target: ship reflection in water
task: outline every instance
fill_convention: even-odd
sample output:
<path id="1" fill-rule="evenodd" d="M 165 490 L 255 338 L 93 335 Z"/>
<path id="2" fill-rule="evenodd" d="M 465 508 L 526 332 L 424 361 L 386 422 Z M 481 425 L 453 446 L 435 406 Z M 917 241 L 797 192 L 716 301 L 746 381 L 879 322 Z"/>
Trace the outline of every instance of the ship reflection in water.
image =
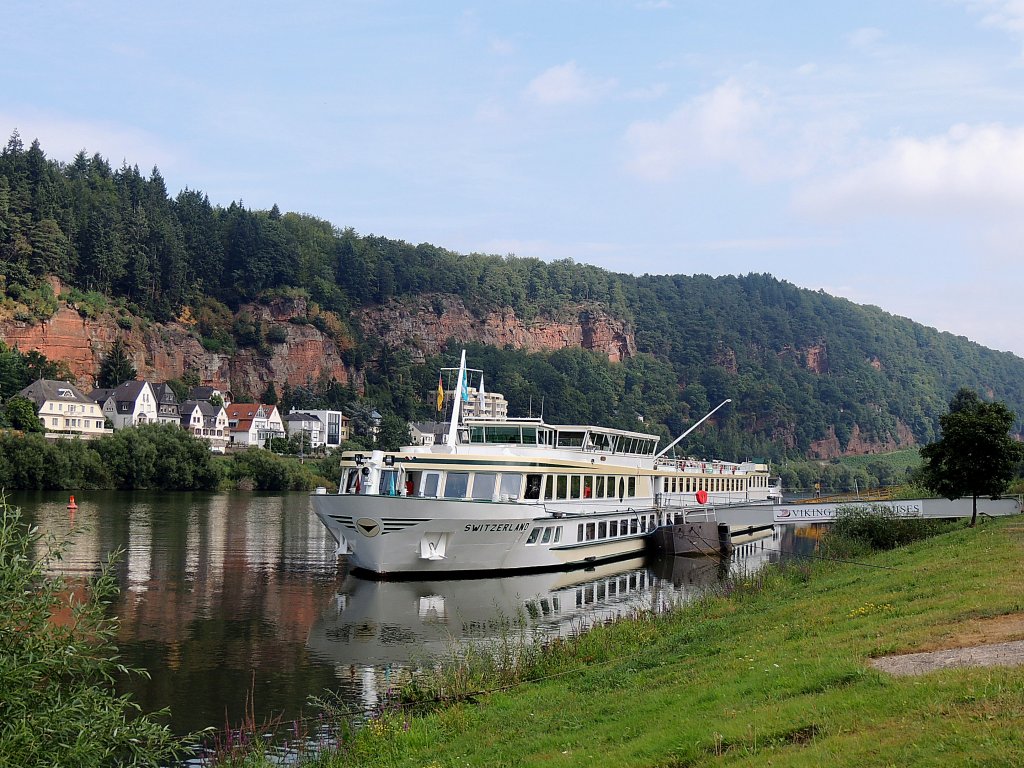
<path id="1" fill-rule="evenodd" d="M 687 557 L 633 558 L 583 570 L 473 579 L 379 581 L 348 575 L 337 594 L 311 628 L 307 645 L 314 657 L 334 665 L 339 678 L 350 682 L 353 708 L 373 710 L 399 671 L 436 659 L 456 656 L 465 644 L 487 644 L 514 635 L 517 643 L 569 636 L 594 625 L 647 612 L 663 612 L 702 595 L 729 576 L 753 571 L 778 557 L 778 542 L 769 530 L 762 539 L 739 547 L 731 558 Z"/>
<path id="2" fill-rule="evenodd" d="M 108 551 L 123 550 L 117 569 L 121 592 L 110 608 L 119 619 L 117 640 L 125 665 L 148 669 L 151 678 L 133 677 L 120 685 L 147 711 L 170 708 L 169 726 L 179 735 L 208 726 L 239 725 L 248 713 L 259 722 L 313 715 L 307 699 L 331 688 L 350 709 L 373 708 L 398 673 L 425 662 L 432 655 L 453 653 L 463 643 L 490 643 L 512 630 L 529 641 L 575 632 L 586 626 L 643 611 L 658 611 L 695 597 L 731 573 L 754 570 L 785 551 L 810 549 L 815 541 L 792 533 L 741 546 L 729 561 L 679 557 L 645 561 L 635 558 L 590 570 L 465 580 L 386 582 L 364 580 L 345 573 L 345 563 L 334 559 L 332 540 L 311 513 L 306 494 L 134 494 L 89 492 L 76 495 L 79 507 L 74 518 L 68 513 L 66 494 L 21 494 L 13 500 L 43 532 L 59 537 L 73 532 L 74 541 L 54 567 L 75 581 L 95 573 Z"/>

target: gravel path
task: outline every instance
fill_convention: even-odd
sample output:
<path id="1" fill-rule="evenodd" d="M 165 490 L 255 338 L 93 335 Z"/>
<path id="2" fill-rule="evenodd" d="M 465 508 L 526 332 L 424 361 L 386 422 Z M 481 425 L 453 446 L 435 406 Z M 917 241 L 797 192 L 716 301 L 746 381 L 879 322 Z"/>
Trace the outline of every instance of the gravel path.
<path id="1" fill-rule="evenodd" d="M 1009 642 L 988 644 L 877 658 L 870 662 L 873 667 L 893 675 L 902 676 L 919 675 L 942 669 L 971 666 L 1015 666 L 1024 665 L 1024 641 Z"/>

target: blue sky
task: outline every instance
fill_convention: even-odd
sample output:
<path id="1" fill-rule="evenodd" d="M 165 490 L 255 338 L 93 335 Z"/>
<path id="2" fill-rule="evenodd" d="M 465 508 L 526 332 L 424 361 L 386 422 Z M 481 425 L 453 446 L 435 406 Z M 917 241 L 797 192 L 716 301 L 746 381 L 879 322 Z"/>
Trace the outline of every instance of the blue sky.
<path id="1" fill-rule="evenodd" d="M 79 149 L 162 172 L 172 194 L 186 186 L 206 192 L 213 202 L 305 212 L 358 231 L 471 252 L 572 259 L 623 272 L 737 274 L 764 272 L 1024 355 L 1019 322 L 1024 259 L 1024 0 L 927 0 L 763 3 L 702 0 L 413 2 L 198 3 L 14 2 L 0 24 L 0 133 L 39 139 L 48 156 L 68 162 Z"/>

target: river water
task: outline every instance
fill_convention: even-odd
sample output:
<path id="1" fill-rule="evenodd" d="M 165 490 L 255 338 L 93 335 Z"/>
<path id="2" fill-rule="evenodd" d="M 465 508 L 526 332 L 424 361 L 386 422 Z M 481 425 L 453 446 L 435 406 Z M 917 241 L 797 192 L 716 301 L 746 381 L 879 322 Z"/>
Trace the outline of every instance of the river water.
<path id="1" fill-rule="evenodd" d="M 795 537 L 799 530 L 740 547 L 730 562 L 696 558 L 632 559 L 586 571 L 464 580 L 380 582 L 348 575 L 344 559 L 335 559 L 333 541 L 311 512 L 307 494 L 170 494 L 91 492 L 77 496 L 78 510 L 71 517 L 66 495 L 18 494 L 10 499 L 47 534 L 74 536 L 59 566 L 68 576 L 90 575 L 111 550 L 123 549 L 117 570 L 121 591 L 111 611 L 120 618 L 118 642 L 125 664 L 149 669 L 151 679 L 134 678 L 124 687 L 147 712 L 169 707 L 171 728 L 179 735 L 205 727 L 239 726 L 249 710 L 259 724 L 276 716 L 286 721 L 312 714 L 307 698 L 331 689 L 352 709 L 374 708 L 399 669 L 451 651 L 458 643 L 494 640 L 512 620 L 539 637 L 570 633 L 592 623 L 646 609 L 660 610 L 695 596 L 737 569 L 753 570 L 787 552 L 807 548 L 809 539 Z"/>

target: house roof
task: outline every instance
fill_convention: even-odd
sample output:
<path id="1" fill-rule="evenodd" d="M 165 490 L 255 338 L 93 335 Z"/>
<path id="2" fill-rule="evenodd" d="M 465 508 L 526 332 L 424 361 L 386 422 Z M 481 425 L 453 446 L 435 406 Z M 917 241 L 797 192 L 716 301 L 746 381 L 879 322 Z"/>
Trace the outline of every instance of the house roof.
<path id="1" fill-rule="evenodd" d="M 234 423 L 231 430 L 236 432 L 240 431 L 245 432 L 251 429 L 253 420 L 257 418 L 270 419 L 276 412 L 276 406 L 263 404 L 249 403 L 233 403 L 225 407 L 229 421 Z"/>
<path id="2" fill-rule="evenodd" d="M 182 414 L 186 413 L 190 413 L 198 407 L 203 414 L 208 416 L 210 415 L 215 416 L 224 408 L 221 406 L 214 405 L 204 400 L 187 400 L 179 404 L 179 410 Z"/>
<path id="3" fill-rule="evenodd" d="M 313 414 L 301 412 L 293 412 L 284 417 L 284 421 L 291 422 L 304 422 L 311 421 L 319 423 L 322 423 L 319 417 Z"/>
<path id="4" fill-rule="evenodd" d="M 426 422 L 411 422 L 410 426 L 422 434 L 434 434 L 445 431 L 449 425 L 445 422 L 428 421 Z"/>
<path id="5" fill-rule="evenodd" d="M 49 400 L 91 404 L 95 402 L 70 382 L 43 379 L 39 379 L 26 387 L 17 394 L 20 396 L 29 399 L 39 407 Z"/>
<path id="6" fill-rule="evenodd" d="M 271 418 L 276 411 L 276 406 L 267 404 L 249 403 L 232 403 L 224 407 L 230 419 L 239 418 Z M 260 408 L 263 412 L 261 417 L 260 413 Z"/>
<path id="7" fill-rule="evenodd" d="M 98 389 L 93 391 L 90 396 L 95 402 L 102 404 L 111 398 L 115 400 L 117 413 L 131 413 L 142 392 L 148 385 L 145 380 L 131 380 L 122 383 L 112 389 Z M 100 393 L 107 392 L 105 397 L 101 397 Z"/>
<path id="8" fill-rule="evenodd" d="M 165 382 L 159 383 L 152 383 L 151 386 L 158 403 L 165 404 L 177 404 L 177 397 L 172 388 Z"/>
<path id="9" fill-rule="evenodd" d="M 208 386 L 196 386 L 191 389 L 188 396 L 190 400 L 200 401 L 203 400 L 208 400 L 215 395 L 223 395 L 220 389 Z"/>
<path id="10" fill-rule="evenodd" d="M 204 423 L 213 424 L 223 407 L 214 405 L 204 400 L 187 400 L 179 405 L 179 411 L 183 425 L 188 426 L 193 413 L 198 408 L 204 420 Z"/>
<path id="11" fill-rule="evenodd" d="M 103 405 L 110 396 L 113 391 L 113 388 L 95 388 L 89 393 L 89 398 L 98 404 Z"/>

